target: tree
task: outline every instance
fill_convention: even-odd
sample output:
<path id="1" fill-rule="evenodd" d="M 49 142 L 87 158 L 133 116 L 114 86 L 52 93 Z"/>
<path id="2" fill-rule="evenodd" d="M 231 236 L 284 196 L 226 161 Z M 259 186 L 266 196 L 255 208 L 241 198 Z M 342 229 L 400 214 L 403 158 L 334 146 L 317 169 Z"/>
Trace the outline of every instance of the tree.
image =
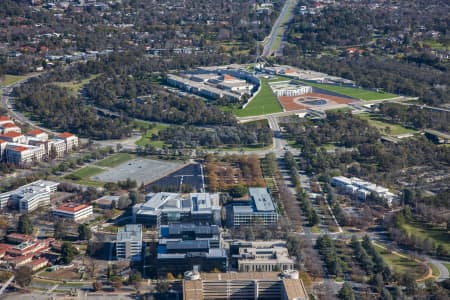
<path id="1" fill-rule="evenodd" d="M 93 289 L 94 291 L 98 291 L 102 289 L 103 287 L 102 282 L 100 281 L 96 281 L 94 282 L 93 283 Z"/>
<path id="2" fill-rule="evenodd" d="M 339 299 L 346 300 L 355 300 L 355 295 L 350 284 L 346 282 L 347 283 L 344 283 L 341 289 L 338 294 Z"/>
<path id="3" fill-rule="evenodd" d="M 142 280 L 142 276 L 140 272 L 138 272 L 138 271 L 130 275 L 128 280 L 130 284 L 135 284 L 141 281 Z"/>
<path id="4" fill-rule="evenodd" d="M 58 219 L 54 224 L 54 238 L 57 239 L 63 239 L 65 236 L 66 235 L 64 221 L 60 219 Z"/>
<path id="5" fill-rule="evenodd" d="M 18 232 L 22 234 L 32 234 L 34 229 L 28 214 L 24 214 L 19 217 L 18 226 Z"/>
<path id="6" fill-rule="evenodd" d="M 78 254 L 78 250 L 73 246 L 71 242 L 66 241 L 66 242 L 63 243 L 61 249 L 61 261 L 65 264 L 70 264 L 74 257 Z"/>
<path id="7" fill-rule="evenodd" d="M 239 198 L 243 196 L 247 193 L 247 188 L 244 186 L 240 185 L 236 185 L 232 187 L 229 192 L 232 197 L 235 198 Z"/>
<path id="8" fill-rule="evenodd" d="M 158 280 L 158 281 L 155 288 L 156 288 L 156 291 L 161 294 L 164 294 L 168 292 L 170 288 L 170 283 L 168 281 L 164 280 Z"/>
<path id="9" fill-rule="evenodd" d="M 21 266 L 17 268 L 15 272 L 15 278 L 16 282 L 19 286 L 24 287 L 29 286 L 32 280 L 32 270 L 30 266 Z"/>
<path id="10" fill-rule="evenodd" d="M 79 239 L 82 240 L 90 240 L 92 236 L 92 232 L 90 228 L 85 224 L 80 224 L 78 228 Z"/>

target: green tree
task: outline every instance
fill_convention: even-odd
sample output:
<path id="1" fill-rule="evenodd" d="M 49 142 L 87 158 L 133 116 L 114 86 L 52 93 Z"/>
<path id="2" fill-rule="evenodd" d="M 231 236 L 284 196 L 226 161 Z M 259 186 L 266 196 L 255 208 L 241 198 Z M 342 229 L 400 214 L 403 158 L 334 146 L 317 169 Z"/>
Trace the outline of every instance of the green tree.
<path id="1" fill-rule="evenodd" d="M 355 295 L 350 284 L 346 282 L 347 283 L 344 283 L 338 294 L 339 299 L 346 300 L 355 300 Z"/>
<path id="2" fill-rule="evenodd" d="M 77 249 L 73 246 L 71 242 L 66 241 L 66 242 L 63 243 L 61 249 L 61 259 L 62 263 L 66 264 L 70 264 L 71 262 L 78 253 Z"/>
<path id="3" fill-rule="evenodd" d="M 15 279 L 17 284 L 22 287 L 26 287 L 29 286 L 32 280 L 32 270 L 30 266 L 19 266 L 15 271 Z"/>
<path id="4" fill-rule="evenodd" d="M 80 224 L 78 228 L 79 239 L 82 240 L 90 240 L 92 236 L 92 232 L 90 228 L 85 224 Z"/>
<path id="5" fill-rule="evenodd" d="M 229 191 L 230 195 L 234 198 L 239 198 L 243 196 L 247 193 L 247 188 L 244 186 L 240 185 L 236 185 L 232 187 L 231 188 Z"/>
<path id="6" fill-rule="evenodd" d="M 54 224 L 54 238 L 57 239 L 63 239 L 65 236 L 66 235 L 64 221 L 63 221 L 60 219 L 58 219 Z"/>
<path id="7" fill-rule="evenodd" d="M 22 234 L 32 234 L 34 229 L 28 214 L 24 214 L 19 217 L 18 224 L 18 232 Z"/>

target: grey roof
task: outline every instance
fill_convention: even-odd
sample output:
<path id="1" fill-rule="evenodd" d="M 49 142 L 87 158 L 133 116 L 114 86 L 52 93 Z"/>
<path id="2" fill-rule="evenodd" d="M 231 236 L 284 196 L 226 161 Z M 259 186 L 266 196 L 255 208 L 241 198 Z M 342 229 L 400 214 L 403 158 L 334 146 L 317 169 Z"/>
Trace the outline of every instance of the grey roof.
<path id="1" fill-rule="evenodd" d="M 207 240 L 188 240 L 186 241 L 168 241 L 166 245 L 166 249 L 169 250 L 183 250 L 190 249 L 194 250 L 197 249 L 199 250 L 204 249 L 208 249 L 209 247 L 209 241 Z"/>
<path id="2" fill-rule="evenodd" d="M 256 210 L 257 211 L 261 212 L 265 211 L 267 212 L 271 211 L 275 211 L 275 207 L 273 203 L 273 201 L 267 189 L 265 188 L 249 188 L 249 194 L 255 206 Z"/>
<path id="3" fill-rule="evenodd" d="M 131 241 L 136 242 L 142 242 L 142 225 L 140 224 L 128 224 L 123 228 L 119 228 L 116 238 L 117 242 L 126 242 Z"/>
<path id="4" fill-rule="evenodd" d="M 219 232 L 219 227 L 216 225 L 210 225 L 212 226 L 206 225 L 184 224 L 172 224 L 168 226 L 169 231 L 169 235 L 179 235 L 187 231 L 193 231 L 197 234 L 218 234 Z"/>

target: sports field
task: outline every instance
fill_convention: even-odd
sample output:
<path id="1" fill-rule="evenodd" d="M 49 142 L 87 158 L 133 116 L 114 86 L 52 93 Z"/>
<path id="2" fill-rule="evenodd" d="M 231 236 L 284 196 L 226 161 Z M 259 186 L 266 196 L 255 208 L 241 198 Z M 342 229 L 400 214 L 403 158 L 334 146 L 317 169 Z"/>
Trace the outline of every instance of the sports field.
<path id="1" fill-rule="evenodd" d="M 327 84 L 315 83 L 307 82 L 303 82 L 304 84 L 339 94 L 357 99 L 360 99 L 364 101 L 368 101 L 388 99 L 398 97 L 398 95 L 393 94 L 389 93 L 372 91 L 360 88 L 355 88 L 338 86 Z"/>
<path id="2" fill-rule="evenodd" d="M 253 100 L 249 103 L 245 109 L 233 109 L 233 112 L 236 116 L 241 117 L 254 116 L 267 114 L 279 112 L 282 112 L 282 109 L 271 89 L 266 78 L 261 78 L 261 88 L 259 92 L 254 96 Z"/>

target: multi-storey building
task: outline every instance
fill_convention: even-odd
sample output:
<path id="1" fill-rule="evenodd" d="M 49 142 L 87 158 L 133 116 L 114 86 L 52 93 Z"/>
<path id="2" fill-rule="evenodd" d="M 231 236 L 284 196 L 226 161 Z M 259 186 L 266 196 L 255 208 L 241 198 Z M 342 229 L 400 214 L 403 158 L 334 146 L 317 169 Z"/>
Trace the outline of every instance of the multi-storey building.
<path id="1" fill-rule="evenodd" d="M 12 122 L 8 122 L 10 123 L 4 123 L 0 125 L 0 133 L 3 134 L 12 132 L 21 133 L 21 128 L 16 125 Z"/>
<path id="2" fill-rule="evenodd" d="M 15 190 L 8 192 L 0 194 L 0 203 L 3 209 L 3 207 L 10 203 L 13 205 L 18 205 L 19 209 L 21 213 L 27 213 L 32 211 L 42 206 L 50 204 L 50 195 L 56 191 L 59 183 L 50 181 L 39 180 L 32 183 L 23 186 Z"/>
<path id="3" fill-rule="evenodd" d="M 74 148 L 78 147 L 78 142 L 79 144 L 78 137 L 70 133 L 66 132 L 65 132 L 60 134 L 56 137 L 65 141 L 66 149 L 64 150 L 68 153 L 73 151 L 74 149 Z"/>
<path id="4" fill-rule="evenodd" d="M 151 193 L 146 196 L 146 202 L 142 204 L 136 204 L 133 208 L 133 214 L 134 222 L 144 224 L 150 226 L 155 226 L 159 227 L 162 224 L 181 223 L 185 222 L 199 224 L 220 224 L 221 220 L 221 209 L 219 203 L 219 194 L 199 193 L 191 193 L 188 197 L 175 193 Z"/>
<path id="5" fill-rule="evenodd" d="M 290 270 L 294 268 L 294 260 L 290 257 L 284 241 L 255 241 L 251 242 L 247 241 L 241 241 L 233 242 L 230 246 L 231 266 L 240 272 L 277 272 L 286 270 Z"/>
<path id="6" fill-rule="evenodd" d="M 25 144 L 26 142 L 26 138 L 23 134 L 16 132 L 9 132 L 0 135 L 0 140 L 3 140 L 12 143 L 16 143 Z"/>
<path id="7" fill-rule="evenodd" d="M 235 202 L 228 206 L 227 213 L 227 222 L 229 227 L 239 227 L 243 225 L 272 225 L 277 223 L 278 219 L 278 214 L 274 203 L 267 188 L 249 188 L 249 194 L 250 198 L 249 201 L 241 202 Z"/>
<path id="8" fill-rule="evenodd" d="M 49 138 L 47 133 L 41 130 L 38 129 L 34 129 L 30 131 L 25 134 L 30 137 L 31 137 L 45 141 L 47 141 Z"/>
<path id="9" fill-rule="evenodd" d="M 234 299 L 257 300 L 308 300 L 308 295 L 303 283 L 298 277 L 298 271 L 290 270 L 280 274 L 276 272 L 250 272 L 242 273 L 238 272 L 222 273 L 207 273 L 187 272 L 183 281 L 183 300 L 213 300 L 218 299 L 229 300 Z"/>
<path id="10" fill-rule="evenodd" d="M 58 217 L 70 219 L 72 221 L 77 222 L 81 220 L 85 219 L 93 215 L 93 208 L 91 205 L 75 203 L 67 203 L 57 207 L 52 210 L 53 215 Z"/>
<path id="11" fill-rule="evenodd" d="M 116 255 L 117 259 L 121 260 L 128 259 L 135 261 L 140 261 L 142 254 L 142 225 L 138 224 L 127 224 L 124 228 L 120 228 L 117 233 L 116 242 Z"/>
<path id="12" fill-rule="evenodd" d="M 4 160 L 7 162 L 12 163 L 18 166 L 24 166 L 34 162 L 38 162 L 42 161 L 45 155 L 45 149 L 44 145 L 34 146 L 12 143 L 8 143 L 5 149 L 4 156 Z"/>

